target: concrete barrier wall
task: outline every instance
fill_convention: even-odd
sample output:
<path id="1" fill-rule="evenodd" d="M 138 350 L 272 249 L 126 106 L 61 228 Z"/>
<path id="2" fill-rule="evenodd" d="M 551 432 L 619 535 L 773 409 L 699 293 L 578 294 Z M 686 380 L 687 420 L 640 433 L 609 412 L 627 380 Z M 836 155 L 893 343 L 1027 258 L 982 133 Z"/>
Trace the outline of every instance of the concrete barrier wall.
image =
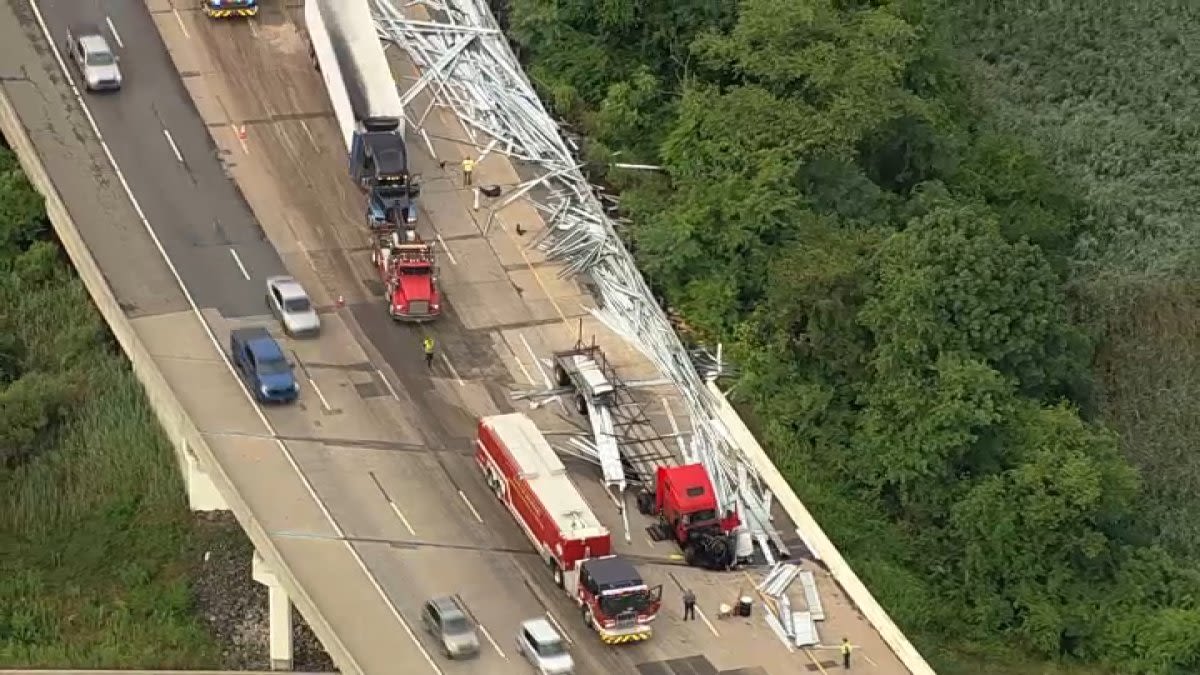
<path id="1" fill-rule="evenodd" d="M 278 675 L 279 671 L 201 671 L 189 670 L 185 671 L 173 670 L 0 670 L 0 675 Z M 293 671 L 289 671 L 290 675 L 338 675 L 334 673 L 305 673 Z"/>
<path id="2" fill-rule="evenodd" d="M 742 449 L 760 474 L 780 505 L 796 523 L 799 536 L 827 568 L 834 579 L 913 675 L 937 675 L 862 582 L 795 493 L 789 484 L 726 398 L 714 384 L 710 383 L 709 388 L 720 404 L 719 418 L 726 427 L 735 443 Z"/>
<path id="3" fill-rule="evenodd" d="M 299 585 L 269 536 L 236 489 L 204 438 L 181 404 L 118 302 L 58 193 L 25 127 L 8 97 L 0 87 L 0 131 L 16 153 L 29 180 L 45 199 L 46 211 L 62 245 L 67 252 L 93 300 L 129 359 L 157 418 L 172 442 L 186 480 L 187 459 L 190 454 L 214 484 L 259 553 L 272 569 L 295 606 L 299 609 L 342 673 L 356 673 L 360 671 L 330 625 L 318 611 L 311 599 Z"/>

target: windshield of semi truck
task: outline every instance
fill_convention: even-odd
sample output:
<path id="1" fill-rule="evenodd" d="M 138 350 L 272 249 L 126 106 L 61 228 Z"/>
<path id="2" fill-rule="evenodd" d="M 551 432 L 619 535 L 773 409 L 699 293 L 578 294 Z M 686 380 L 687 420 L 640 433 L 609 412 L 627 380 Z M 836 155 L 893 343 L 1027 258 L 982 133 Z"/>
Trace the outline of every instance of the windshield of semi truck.
<path id="1" fill-rule="evenodd" d="M 390 186 L 376 188 L 377 194 L 382 198 L 402 198 L 407 196 L 407 188 L 402 185 L 388 185 Z"/>

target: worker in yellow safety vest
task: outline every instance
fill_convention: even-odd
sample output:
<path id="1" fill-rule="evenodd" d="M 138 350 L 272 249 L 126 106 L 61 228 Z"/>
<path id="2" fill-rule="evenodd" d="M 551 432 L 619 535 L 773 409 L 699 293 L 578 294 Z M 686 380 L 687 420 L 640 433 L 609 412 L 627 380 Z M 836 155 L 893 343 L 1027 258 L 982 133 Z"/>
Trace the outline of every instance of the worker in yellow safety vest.
<path id="1" fill-rule="evenodd" d="M 427 367 L 431 369 L 433 361 L 435 345 L 434 340 L 431 336 L 426 336 L 423 341 L 424 354 Z"/>
<path id="2" fill-rule="evenodd" d="M 475 161 L 469 157 L 463 159 L 462 164 L 463 186 L 469 188 L 472 184 L 472 178 L 475 165 Z"/>
<path id="3" fill-rule="evenodd" d="M 843 660 L 843 669 L 850 670 L 852 647 L 847 638 L 843 637 L 840 649 Z"/>

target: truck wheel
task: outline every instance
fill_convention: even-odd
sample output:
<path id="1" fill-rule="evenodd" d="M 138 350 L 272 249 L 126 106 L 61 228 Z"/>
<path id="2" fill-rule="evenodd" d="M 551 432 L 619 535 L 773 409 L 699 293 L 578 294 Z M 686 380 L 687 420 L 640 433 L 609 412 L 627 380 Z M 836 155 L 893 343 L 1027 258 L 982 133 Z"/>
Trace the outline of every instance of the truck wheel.
<path id="1" fill-rule="evenodd" d="M 698 566 L 697 564 L 698 552 L 695 544 L 688 544 L 684 550 L 684 558 L 687 565 L 693 567 Z"/>
<path id="2" fill-rule="evenodd" d="M 556 586 L 560 588 L 564 588 L 564 575 L 560 566 L 556 563 L 552 561 L 551 563 L 553 578 Z"/>
<path id="3" fill-rule="evenodd" d="M 575 400 L 577 412 L 584 417 L 588 417 L 588 412 L 587 401 L 583 394 L 576 394 Z"/>
<path id="4" fill-rule="evenodd" d="M 595 630 L 596 626 L 590 607 L 583 605 L 581 610 L 585 624 L 589 629 Z"/>
<path id="5" fill-rule="evenodd" d="M 637 494 L 637 507 L 640 513 L 647 516 L 653 515 L 654 509 L 654 495 L 647 491 L 643 490 Z"/>
<path id="6" fill-rule="evenodd" d="M 557 386 L 564 387 L 571 385 L 571 381 L 569 376 L 565 369 L 559 364 L 555 364 L 554 369 L 555 381 Z"/>

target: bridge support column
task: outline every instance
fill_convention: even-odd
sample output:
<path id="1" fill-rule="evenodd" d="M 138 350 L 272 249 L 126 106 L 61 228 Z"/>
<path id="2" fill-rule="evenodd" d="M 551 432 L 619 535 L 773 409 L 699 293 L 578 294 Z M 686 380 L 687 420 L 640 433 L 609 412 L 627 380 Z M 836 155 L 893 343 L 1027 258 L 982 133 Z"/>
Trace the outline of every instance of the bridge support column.
<path id="1" fill-rule="evenodd" d="M 230 509 L 209 476 L 203 469 L 193 454 L 185 449 L 183 454 L 185 466 L 182 467 L 186 483 L 190 508 L 194 511 L 224 511 Z"/>
<path id="2" fill-rule="evenodd" d="M 256 550 L 253 555 L 252 572 L 255 581 L 268 587 L 269 591 L 269 647 L 272 670 L 283 671 L 291 671 L 293 664 L 292 606 L 285 590 L 279 583 L 275 575 Z"/>

